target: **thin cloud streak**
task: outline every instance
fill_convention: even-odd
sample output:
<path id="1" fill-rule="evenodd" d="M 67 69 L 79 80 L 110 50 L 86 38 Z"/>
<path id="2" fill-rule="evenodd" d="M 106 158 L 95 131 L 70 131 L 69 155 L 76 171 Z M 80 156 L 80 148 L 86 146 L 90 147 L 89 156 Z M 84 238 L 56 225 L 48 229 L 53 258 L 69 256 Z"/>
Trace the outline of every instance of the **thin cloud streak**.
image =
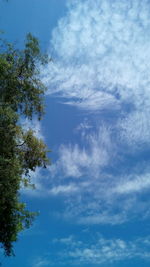
<path id="1" fill-rule="evenodd" d="M 150 188 L 150 173 L 141 176 L 139 176 L 132 178 L 130 176 L 128 181 L 121 181 L 123 182 L 119 185 L 117 185 L 117 186 L 114 190 L 115 193 L 123 194 L 127 194 L 139 192 L 143 192 L 144 188 L 145 190 L 149 190 Z"/>

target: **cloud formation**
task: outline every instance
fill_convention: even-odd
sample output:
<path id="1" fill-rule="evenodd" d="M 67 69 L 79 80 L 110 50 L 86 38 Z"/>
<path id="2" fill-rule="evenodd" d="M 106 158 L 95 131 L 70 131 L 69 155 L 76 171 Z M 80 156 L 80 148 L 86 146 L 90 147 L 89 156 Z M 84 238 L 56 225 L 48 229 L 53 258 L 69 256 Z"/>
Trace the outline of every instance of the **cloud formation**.
<path id="1" fill-rule="evenodd" d="M 51 43 L 54 55 L 56 56 L 55 62 L 48 67 L 43 73 L 43 80 L 50 88 L 47 94 L 57 94 L 69 100 L 67 101 L 81 108 L 97 110 L 106 108 L 111 109 L 118 109 L 124 103 L 130 103 L 139 109 L 143 109 L 143 104 L 149 108 L 150 97 L 149 93 L 150 87 L 150 48 L 149 44 L 150 40 L 149 34 L 150 18 L 149 20 L 150 10 L 150 6 L 149 1 L 145 0 L 142 3 L 138 0 L 121 1 L 117 0 L 113 1 L 109 0 L 95 1 L 88 0 L 84 1 L 69 1 L 68 8 L 69 10 L 67 16 L 63 18 L 59 21 L 58 26 L 54 31 Z"/>
<path id="2" fill-rule="evenodd" d="M 150 26 L 150 3 L 146 0 L 142 1 L 138 0 L 121 1 L 117 0 L 113 1 L 109 0 L 95 1 L 90 0 L 82 1 L 74 1 L 70 0 L 68 3 L 68 12 L 66 16 L 60 20 L 57 27 L 53 32 L 53 36 L 51 42 L 51 48 L 55 57 L 55 61 L 43 70 L 43 81 L 49 87 L 48 94 L 53 94 L 63 98 L 67 104 L 74 105 L 79 108 L 94 112 L 107 110 L 109 115 L 114 109 L 116 118 L 118 118 L 118 126 L 121 131 L 122 138 L 131 145 L 135 144 L 136 148 L 139 141 L 142 145 L 149 142 L 150 136 L 149 128 L 150 98 L 150 36 L 149 32 Z"/>
<path id="3" fill-rule="evenodd" d="M 82 122 L 76 127 L 76 131 L 81 131 L 82 145 L 71 141 L 66 144 L 61 144 L 58 153 L 58 159 L 50 170 L 51 175 L 58 178 L 56 183 L 54 179 L 50 185 L 49 194 L 57 195 L 64 194 L 66 204 L 65 217 L 73 217 L 83 224 L 119 224 L 127 221 L 139 215 L 148 216 L 149 197 L 141 197 L 150 190 L 149 177 L 150 171 L 148 154 L 150 150 L 149 142 L 150 138 L 150 122 L 149 118 L 150 108 L 150 2 L 137 0 L 122 1 L 118 0 L 94 0 L 69 0 L 68 5 L 68 12 L 65 17 L 59 20 L 58 26 L 54 29 L 51 42 L 51 50 L 54 56 L 54 62 L 49 64 L 47 68 L 43 70 L 43 81 L 48 87 L 48 95 L 54 95 L 61 98 L 66 104 L 73 105 L 80 109 L 90 112 L 91 118 L 100 117 L 96 127 L 92 123 Z"/>
<path id="4" fill-rule="evenodd" d="M 129 180 L 125 181 L 126 182 L 122 181 L 122 182 L 119 186 L 119 183 L 116 188 L 115 187 L 114 192 L 121 194 L 128 194 L 138 192 L 142 192 L 145 188 L 145 190 L 149 190 L 150 188 L 150 173 L 141 176 L 137 176 L 133 178 L 134 177 L 129 177 Z"/>
<path id="5" fill-rule="evenodd" d="M 86 243 L 85 241 L 79 240 L 73 236 L 68 237 L 59 239 L 53 239 L 53 245 L 56 248 L 55 253 L 55 259 L 51 262 L 51 266 L 67 266 L 65 265 L 74 266 L 80 266 L 84 265 L 93 266 L 100 266 L 103 264 L 108 264 L 106 265 L 124 260 L 143 259 L 150 260 L 150 255 L 149 251 L 150 245 L 150 237 L 136 239 L 128 241 L 121 239 L 106 239 L 100 236 L 96 238 L 91 242 Z M 57 246 L 63 247 L 61 253 L 57 251 Z M 43 261 L 48 262 L 48 259 L 44 258 L 39 259 L 39 263 Z M 35 266 L 41 266 L 40 264 L 38 265 L 38 260 Z M 48 265 L 43 265 L 44 267 Z M 51 258 L 51 255 L 48 256 Z"/>
<path id="6" fill-rule="evenodd" d="M 84 143 L 82 148 L 77 144 L 61 145 L 59 149 L 59 159 L 56 163 L 50 170 L 52 170 L 52 174 L 56 176 L 56 173 L 61 173 L 61 176 L 72 177 L 80 177 L 88 174 L 95 177 L 99 176 L 102 168 L 108 165 L 111 156 L 115 154 L 113 150 L 113 146 L 111 142 L 111 129 L 106 129 L 103 125 L 98 131 L 87 135 L 84 128 Z M 78 126 L 81 127 L 81 124 Z"/>

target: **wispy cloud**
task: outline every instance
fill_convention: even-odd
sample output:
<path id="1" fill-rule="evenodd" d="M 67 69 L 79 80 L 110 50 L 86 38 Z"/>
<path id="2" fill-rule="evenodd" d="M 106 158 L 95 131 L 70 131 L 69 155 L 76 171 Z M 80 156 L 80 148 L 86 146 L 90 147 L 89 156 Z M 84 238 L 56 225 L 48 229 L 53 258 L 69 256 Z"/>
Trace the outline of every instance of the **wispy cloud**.
<path id="1" fill-rule="evenodd" d="M 125 115 L 127 116 L 123 118 L 118 121 L 118 126 L 121 132 L 121 138 L 124 143 L 126 142 L 130 147 L 131 151 L 138 150 L 136 149 L 140 150 L 146 147 L 148 148 L 149 147 L 150 133 L 149 128 L 150 130 L 149 110 L 150 112 L 149 107 L 145 107 L 144 104 L 142 110 L 138 109 L 135 111 Z"/>
<path id="2" fill-rule="evenodd" d="M 144 175 L 133 177 L 129 177 L 127 181 L 127 179 L 122 179 L 122 181 L 119 186 L 119 183 L 117 186 L 114 190 L 115 193 L 123 194 L 127 194 L 139 192 L 143 192 L 144 188 L 145 190 L 149 190 L 150 188 L 150 173 L 149 173 Z"/>
<path id="3" fill-rule="evenodd" d="M 84 144 L 82 148 L 78 144 L 72 145 L 73 144 L 65 145 L 61 145 L 59 152 L 59 159 L 56 163 L 52 168 L 52 173 L 56 175 L 56 172 L 61 172 L 61 176 L 63 175 L 66 177 L 79 177 L 87 175 L 87 174 L 95 177 L 99 176 L 102 168 L 107 165 L 109 161 L 111 156 L 115 154 L 114 146 L 111 142 L 111 129 L 108 129 L 102 126 L 98 129 L 97 133 L 93 133 L 86 135 L 84 131 Z"/>
<path id="4" fill-rule="evenodd" d="M 48 87 L 48 94 L 61 97 L 66 104 L 72 105 L 90 112 L 94 118 L 100 116 L 96 128 L 92 123 L 92 116 L 89 124 L 88 118 L 77 126 L 75 132 L 81 133 L 82 142 L 72 141 L 60 145 L 57 160 L 49 170 L 51 177 L 57 177 L 57 179 L 52 179 L 46 192 L 56 196 L 63 195 L 66 206 L 64 218 L 74 217 L 79 223 L 94 224 L 119 224 L 134 218 L 140 214 L 140 218 L 148 214 L 149 198 L 145 201 L 142 195 L 150 190 L 149 177 L 149 158 L 145 151 L 149 152 L 150 128 L 149 118 L 150 110 L 150 12 L 150 2 L 146 0 L 113 1 L 109 0 L 84 0 L 69 0 L 68 5 L 68 14 L 60 20 L 52 36 L 51 45 L 54 56 L 54 62 L 49 64 L 47 68 L 43 70 L 43 81 Z M 139 152 L 143 153 L 141 157 Z"/>
<path id="5" fill-rule="evenodd" d="M 52 265 L 51 264 L 50 260 L 44 259 L 42 257 L 38 257 L 32 265 L 32 267 L 44 267 Z"/>
<path id="6" fill-rule="evenodd" d="M 100 266 L 101 264 L 105 264 L 109 265 L 111 263 L 118 262 L 123 260 L 138 259 L 150 260 L 150 254 L 149 250 L 150 246 L 150 238 L 148 237 L 131 240 L 130 241 L 119 239 L 106 239 L 102 237 L 97 237 L 91 242 L 87 242 L 76 239 L 73 235 L 68 237 L 54 240 L 53 244 L 55 247 L 55 258 L 53 261 L 52 266 L 65 266 L 69 263 L 69 266 L 82 266 L 83 264 L 87 264 L 91 266 Z M 57 246 L 59 247 L 60 244 L 62 247 L 61 253 L 57 251 Z M 50 254 L 47 258 L 52 258 Z M 34 266 L 40 266 L 39 264 Z"/>
<path id="7" fill-rule="evenodd" d="M 80 133 L 82 137 L 82 138 L 86 137 L 87 133 L 87 131 L 89 131 L 93 129 L 93 127 L 90 122 L 86 117 L 83 122 L 82 122 L 75 128 L 74 132 L 76 133 Z"/>
<path id="8" fill-rule="evenodd" d="M 50 194 L 55 195 L 66 194 L 68 193 L 71 194 L 69 193 L 73 194 L 71 193 L 76 192 L 80 189 L 74 184 L 70 184 L 68 185 L 61 185 L 53 187 L 49 192 Z"/>
<path id="9" fill-rule="evenodd" d="M 102 126 L 96 132 L 93 128 L 89 134 L 89 128 L 85 130 L 84 137 L 84 147 L 78 145 L 78 144 L 63 145 L 60 147 L 58 160 L 50 167 L 44 175 L 39 169 L 36 173 L 33 173 L 32 180 L 36 187 L 35 192 L 28 189 L 27 193 L 32 195 L 39 196 L 63 197 L 65 208 L 61 217 L 66 220 L 73 220 L 79 224 L 85 225 L 102 224 L 111 224 L 109 225 L 121 224 L 138 217 L 140 219 L 149 216 L 149 197 L 142 199 L 143 194 L 150 192 L 150 184 L 149 179 L 150 173 L 149 168 L 145 167 L 140 160 L 140 166 L 145 170 L 141 173 L 139 173 L 138 168 L 139 162 L 135 163 L 135 167 L 128 170 L 125 162 L 122 164 L 126 166 L 120 167 L 120 162 L 125 160 L 122 155 L 118 155 L 119 152 L 118 147 L 115 143 L 115 137 L 113 129 Z"/>

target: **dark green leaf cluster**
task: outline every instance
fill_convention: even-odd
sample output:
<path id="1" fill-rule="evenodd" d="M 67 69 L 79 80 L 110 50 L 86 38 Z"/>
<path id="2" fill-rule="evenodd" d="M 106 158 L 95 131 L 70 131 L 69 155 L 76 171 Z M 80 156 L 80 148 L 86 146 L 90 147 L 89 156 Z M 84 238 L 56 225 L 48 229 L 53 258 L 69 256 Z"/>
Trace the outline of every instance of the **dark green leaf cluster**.
<path id="1" fill-rule="evenodd" d="M 37 66 L 41 63 L 46 63 L 46 57 L 41 56 L 38 40 L 30 34 L 28 33 L 24 51 L 19 51 L 15 49 L 11 45 L 6 43 L 1 40 L 0 53 L 0 242 L 6 253 L 9 256 L 13 254 L 13 242 L 17 240 L 18 234 L 20 231 L 30 226 L 36 213 L 30 212 L 26 209 L 25 204 L 20 202 L 19 197 L 19 190 L 23 184 L 26 186 L 30 185 L 30 171 L 35 171 L 36 167 L 45 167 L 49 162 L 47 155 L 47 148 L 43 141 L 37 138 L 32 130 L 25 131 L 19 122 L 21 116 L 32 119 L 35 114 L 40 120 L 44 111 L 43 100 L 45 89 L 39 78 L 39 70 Z"/>
<path id="2" fill-rule="evenodd" d="M 1 48 L 2 52 L 0 55 L 0 94 L 2 103 L 9 104 L 15 112 L 19 112 L 32 119 L 33 114 L 37 114 L 40 120 L 43 113 L 43 99 L 45 88 L 38 77 L 39 73 L 38 64 L 40 60 L 41 63 L 45 63 L 47 58 L 41 56 L 39 47 L 38 40 L 30 34 L 27 35 L 27 40 L 24 51 L 15 50 L 10 44 L 1 43 Z"/>

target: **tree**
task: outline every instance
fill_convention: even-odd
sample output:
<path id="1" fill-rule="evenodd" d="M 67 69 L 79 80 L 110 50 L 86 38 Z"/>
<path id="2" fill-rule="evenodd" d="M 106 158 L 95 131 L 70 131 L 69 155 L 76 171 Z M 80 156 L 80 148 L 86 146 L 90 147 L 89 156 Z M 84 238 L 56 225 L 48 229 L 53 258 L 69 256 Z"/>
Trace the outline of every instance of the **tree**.
<path id="1" fill-rule="evenodd" d="M 30 171 L 35 171 L 36 167 L 45 167 L 49 162 L 47 155 L 48 150 L 43 141 L 37 138 L 32 130 L 24 130 L 20 122 L 21 117 L 30 119 L 31 121 L 36 115 L 40 121 L 44 112 L 44 94 L 46 89 L 40 80 L 39 75 L 39 64 L 46 64 L 48 60 L 46 56 L 42 56 L 40 50 L 38 40 L 30 34 L 28 34 L 24 50 L 21 51 L 16 49 L 11 45 L 5 42 L 1 38 L 0 43 L 0 242 L 7 256 L 13 255 L 13 242 L 17 240 L 19 232 L 31 225 L 36 213 L 30 212 L 26 209 L 25 203 L 20 202 L 19 195 L 19 191 L 23 184 L 25 186 L 30 186 Z"/>

